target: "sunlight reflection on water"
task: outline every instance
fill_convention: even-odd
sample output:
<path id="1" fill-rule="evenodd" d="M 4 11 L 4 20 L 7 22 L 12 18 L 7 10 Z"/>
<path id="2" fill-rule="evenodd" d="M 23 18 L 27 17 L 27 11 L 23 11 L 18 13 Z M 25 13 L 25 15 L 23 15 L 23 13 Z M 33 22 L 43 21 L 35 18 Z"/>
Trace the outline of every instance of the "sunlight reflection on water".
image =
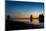
<path id="1" fill-rule="evenodd" d="M 11 19 L 14 21 L 18 21 L 27 23 L 38 24 L 39 24 L 39 19 L 32 19 L 32 23 L 30 20 L 31 19 Z"/>
<path id="2" fill-rule="evenodd" d="M 38 26 L 39 22 L 39 19 L 32 19 L 32 23 L 35 24 L 37 24 Z"/>

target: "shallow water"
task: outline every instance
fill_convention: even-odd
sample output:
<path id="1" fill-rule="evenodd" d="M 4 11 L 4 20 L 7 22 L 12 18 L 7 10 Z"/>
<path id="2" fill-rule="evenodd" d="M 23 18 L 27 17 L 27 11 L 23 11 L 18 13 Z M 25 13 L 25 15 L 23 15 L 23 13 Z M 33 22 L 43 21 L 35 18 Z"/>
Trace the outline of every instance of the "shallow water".
<path id="1" fill-rule="evenodd" d="M 39 19 L 32 19 L 32 23 L 30 20 L 31 19 L 14 19 L 16 18 L 10 20 L 17 21 L 28 23 L 31 24 L 29 23 L 34 24 L 38 25 L 39 23 Z"/>

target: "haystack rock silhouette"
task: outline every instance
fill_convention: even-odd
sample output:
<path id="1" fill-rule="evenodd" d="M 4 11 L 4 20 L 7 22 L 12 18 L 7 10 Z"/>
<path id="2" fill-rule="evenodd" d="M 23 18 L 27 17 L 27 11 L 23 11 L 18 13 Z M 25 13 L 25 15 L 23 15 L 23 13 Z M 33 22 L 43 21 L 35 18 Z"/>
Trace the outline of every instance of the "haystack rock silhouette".
<path id="1" fill-rule="evenodd" d="M 44 22 L 44 15 L 42 14 L 40 15 L 39 16 L 39 22 Z"/>
<path id="2" fill-rule="evenodd" d="M 32 23 L 32 15 L 30 15 L 30 20 Z"/>
<path id="3" fill-rule="evenodd" d="M 8 14 L 7 19 L 10 19 L 10 15 L 9 16 Z"/>

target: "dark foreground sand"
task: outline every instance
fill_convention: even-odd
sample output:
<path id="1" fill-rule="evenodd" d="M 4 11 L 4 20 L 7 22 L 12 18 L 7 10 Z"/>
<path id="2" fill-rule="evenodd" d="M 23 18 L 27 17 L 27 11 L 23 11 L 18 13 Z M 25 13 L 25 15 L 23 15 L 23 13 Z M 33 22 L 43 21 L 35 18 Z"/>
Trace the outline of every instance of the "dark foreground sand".
<path id="1" fill-rule="evenodd" d="M 29 24 L 25 24 L 24 22 L 20 22 L 14 21 L 6 20 L 6 30 L 19 30 L 30 29 L 37 29 L 44 28 L 44 26 L 37 25 Z"/>

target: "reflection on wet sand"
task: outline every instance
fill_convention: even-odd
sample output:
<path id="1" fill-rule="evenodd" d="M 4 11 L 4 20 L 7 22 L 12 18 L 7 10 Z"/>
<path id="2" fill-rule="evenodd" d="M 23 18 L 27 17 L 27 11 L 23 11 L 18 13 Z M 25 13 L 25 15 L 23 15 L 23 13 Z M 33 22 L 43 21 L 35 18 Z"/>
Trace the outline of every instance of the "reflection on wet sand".
<path id="1" fill-rule="evenodd" d="M 38 25 L 39 23 L 39 19 L 32 19 L 32 24 Z"/>
<path id="2" fill-rule="evenodd" d="M 14 21 L 18 21 L 26 23 L 38 25 L 39 23 L 39 19 L 32 19 L 32 21 L 29 20 L 31 19 L 11 19 Z"/>

